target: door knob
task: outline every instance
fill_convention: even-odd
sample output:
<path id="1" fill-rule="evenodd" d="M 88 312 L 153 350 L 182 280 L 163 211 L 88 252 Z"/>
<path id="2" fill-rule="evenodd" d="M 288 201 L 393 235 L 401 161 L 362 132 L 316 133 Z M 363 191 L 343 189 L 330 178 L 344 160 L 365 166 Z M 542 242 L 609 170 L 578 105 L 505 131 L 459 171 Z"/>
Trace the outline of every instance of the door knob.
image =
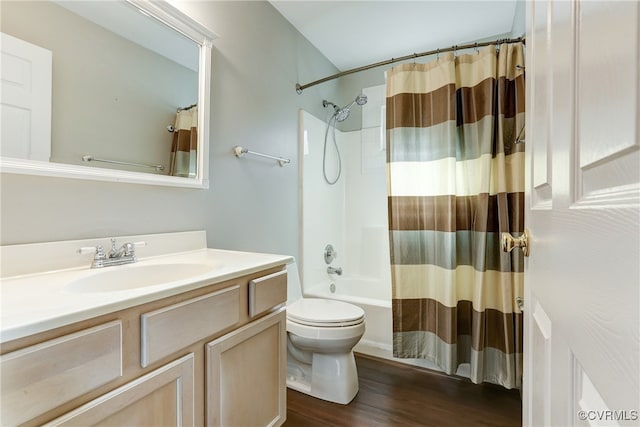
<path id="1" fill-rule="evenodd" d="M 524 311 L 524 298 L 519 296 L 515 298 L 515 301 L 520 311 Z"/>
<path id="2" fill-rule="evenodd" d="M 530 252 L 529 241 L 529 232 L 526 228 L 524 232 L 520 237 L 514 237 L 509 233 L 503 231 L 501 240 L 502 244 L 502 250 L 505 252 L 511 252 L 515 248 L 521 248 L 523 252 L 524 256 L 529 256 Z"/>

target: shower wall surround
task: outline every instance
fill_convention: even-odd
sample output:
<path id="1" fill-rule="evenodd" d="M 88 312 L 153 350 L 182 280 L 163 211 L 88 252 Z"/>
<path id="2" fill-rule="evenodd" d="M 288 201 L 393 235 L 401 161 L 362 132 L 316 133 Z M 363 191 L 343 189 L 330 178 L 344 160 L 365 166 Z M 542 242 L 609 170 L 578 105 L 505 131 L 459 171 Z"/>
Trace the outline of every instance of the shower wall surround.
<path id="1" fill-rule="evenodd" d="M 348 146 L 346 166 L 347 173 L 345 206 L 346 236 L 346 248 L 349 255 L 349 264 L 353 270 L 352 275 L 376 278 L 384 289 L 380 294 L 391 298 L 386 183 L 386 157 L 384 133 L 384 125 L 385 86 L 381 85 L 363 89 L 363 93 L 368 96 L 369 102 L 363 106 L 362 117 L 362 127 L 360 131 L 349 132 L 356 139 Z"/>
<path id="2" fill-rule="evenodd" d="M 380 123 L 382 107 L 384 100 L 384 85 L 363 90 L 370 102 L 363 106 L 363 124 L 368 126 L 360 131 L 342 132 L 336 129 L 336 138 L 342 158 L 342 174 L 338 182 L 331 186 L 325 182 L 322 173 L 322 162 L 326 122 L 304 111 L 300 112 L 301 128 L 302 210 L 303 224 L 302 239 L 302 282 L 306 289 L 337 277 L 327 274 L 323 254 L 325 244 L 332 244 L 338 253 L 338 258 L 330 265 L 343 268 L 343 277 L 371 279 L 381 289 L 360 289 L 361 296 L 382 295 L 388 303 L 391 297 L 386 195 L 385 154 Z M 330 128 L 327 146 L 327 168 L 329 178 L 333 177 L 337 161 Z"/>

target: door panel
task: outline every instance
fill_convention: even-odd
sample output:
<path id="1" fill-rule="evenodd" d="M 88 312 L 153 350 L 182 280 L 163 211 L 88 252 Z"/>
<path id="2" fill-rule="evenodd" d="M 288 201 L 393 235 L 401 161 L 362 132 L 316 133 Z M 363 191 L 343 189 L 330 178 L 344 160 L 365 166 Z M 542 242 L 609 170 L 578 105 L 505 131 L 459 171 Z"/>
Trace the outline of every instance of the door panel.
<path id="1" fill-rule="evenodd" d="M 534 119 L 539 125 L 535 129 L 527 130 L 528 138 L 535 137 L 538 142 L 528 147 L 531 155 L 530 161 L 536 166 L 532 168 L 531 203 L 532 209 L 547 209 L 551 207 L 552 199 L 550 133 L 551 122 L 550 118 L 551 106 L 552 74 L 550 68 L 550 43 L 548 23 L 545 14 L 540 12 L 551 6 L 546 0 L 537 0 L 535 10 L 539 10 L 537 14 L 532 17 L 532 27 L 535 32 L 535 38 L 529 38 L 529 42 L 533 44 L 536 52 L 535 58 L 527 57 L 527 69 L 536 76 L 534 89 L 536 94 L 534 98 L 528 97 L 530 100 L 527 108 L 532 114 Z"/>
<path id="2" fill-rule="evenodd" d="M 551 375 L 551 339 L 552 333 L 550 320 L 540 305 L 536 303 L 532 305 L 533 309 L 533 315 L 530 324 L 529 339 L 531 343 L 531 348 L 527 355 L 529 361 L 530 359 L 530 371 L 536 372 L 536 381 L 531 384 L 532 391 L 531 396 L 531 406 L 535 408 L 541 408 L 544 410 L 538 410 L 531 413 L 531 424 L 537 426 L 550 425 L 551 390 L 552 392 Z"/>
<path id="3" fill-rule="evenodd" d="M 638 3 L 626 1 L 611 2 L 597 1 L 585 1 L 576 6 L 576 34 L 577 70 L 576 123 L 577 127 L 576 146 L 579 167 L 576 172 L 576 188 L 575 201 L 583 207 L 594 205 L 628 203 L 638 193 L 632 189 L 638 181 L 637 167 L 640 155 L 637 129 L 638 123 L 638 81 L 640 77 L 638 67 L 639 52 L 638 47 Z M 607 39 L 616 42 L 608 43 L 601 39 L 604 30 Z M 606 106 L 617 106 L 617 108 L 602 108 Z"/>
<path id="4" fill-rule="evenodd" d="M 586 420 L 592 425 L 637 425 L 640 396 L 640 309 L 640 148 L 638 141 L 639 2 L 597 2 L 536 1 L 527 3 L 527 94 L 528 98 L 526 226 L 532 231 L 531 255 L 526 264 L 524 425 L 583 425 Z"/>
<path id="5" fill-rule="evenodd" d="M 1 69 L 0 73 L 1 93 L 0 103 L 1 133 L 0 156 L 44 161 L 49 162 L 51 148 L 51 105 L 52 83 L 52 52 L 48 50 L 0 32 Z"/>
<path id="6" fill-rule="evenodd" d="M 620 1 L 581 1 L 576 6 L 576 27 L 577 64 L 579 72 L 577 76 L 577 106 L 579 166 L 582 171 L 613 158 L 617 158 L 620 154 L 633 147 L 638 148 L 636 133 L 637 120 L 638 56 L 637 42 L 638 36 L 638 2 Z M 621 108 L 602 108 L 603 100 L 608 105 L 617 105 Z M 607 43 L 602 37 L 603 33 L 613 43 Z"/>

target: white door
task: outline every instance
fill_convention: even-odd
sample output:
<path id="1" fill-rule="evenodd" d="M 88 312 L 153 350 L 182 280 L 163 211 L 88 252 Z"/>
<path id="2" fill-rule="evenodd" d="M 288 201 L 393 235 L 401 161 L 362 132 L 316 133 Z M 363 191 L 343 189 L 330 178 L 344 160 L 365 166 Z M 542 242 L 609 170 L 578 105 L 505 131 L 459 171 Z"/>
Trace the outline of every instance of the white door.
<path id="1" fill-rule="evenodd" d="M 51 103 L 52 81 L 52 52 L 4 33 L 0 33 L 1 66 L 0 71 L 0 126 L 1 130 L 0 149 L 0 156 L 45 161 L 49 162 L 51 147 Z"/>
<path id="2" fill-rule="evenodd" d="M 525 362 L 523 396 L 524 426 L 619 425 L 640 425 L 640 335 L 640 147 L 638 142 L 640 121 L 639 19 L 640 7 L 637 1 L 569 1 L 536 0 L 527 3 L 527 142 L 526 225 L 531 233 L 530 254 L 525 267 Z"/>

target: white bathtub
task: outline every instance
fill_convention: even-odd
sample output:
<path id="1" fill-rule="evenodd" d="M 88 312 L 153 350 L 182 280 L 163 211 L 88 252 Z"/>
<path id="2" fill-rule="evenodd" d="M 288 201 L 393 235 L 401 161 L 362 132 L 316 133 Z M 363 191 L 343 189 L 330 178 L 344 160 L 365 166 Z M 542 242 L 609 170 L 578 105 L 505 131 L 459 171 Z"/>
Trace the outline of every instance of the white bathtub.
<path id="1" fill-rule="evenodd" d="M 343 301 L 357 305 L 365 311 L 366 325 L 365 334 L 354 350 L 358 352 L 386 358 L 390 358 L 392 353 L 392 326 L 391 303 L 391 284 L 382 283 L 378 280 L 364 277 L 350 277 L 339 277 L 332 281 L 318 284 L 305 289 L 305 297 L 333 299 Z M 332 293 L 332 283 L 335 287 Z"/>
<path id="2" fill-rule="evenodd" d="M 334 299 L 350 303 L 361 307 L 365 313 L 366 330 L 364 335 L 353 351 L 407 364 L 440 371 L 442 370 L 430 361 L 421 359 L 401 359 L 393 357 L 392 338 L 391 283 L 383 283 L 378 279 L 363 277 L 351 277 L 347 276 L 338 278 L 332 281 L 318 284 L 305 288 L 304 297 Z M 464 365 L 458 370 L 457 375 L 468 376 L 468 368 Z M 336 285 L 332 293 L 332 284 Z"/>

